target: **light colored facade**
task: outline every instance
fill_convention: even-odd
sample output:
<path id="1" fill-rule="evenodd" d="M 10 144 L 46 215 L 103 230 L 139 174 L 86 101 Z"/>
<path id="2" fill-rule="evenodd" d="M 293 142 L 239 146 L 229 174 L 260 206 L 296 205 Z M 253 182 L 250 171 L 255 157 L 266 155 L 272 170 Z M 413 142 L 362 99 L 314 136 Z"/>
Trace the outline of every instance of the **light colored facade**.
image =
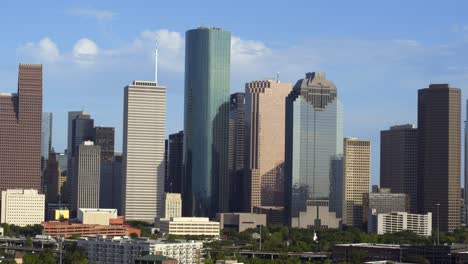
<path id="1" fill-rule="evenodd" d="M 83 224 L 92 224 L 105 225 L 109 225 L 110 221 L 110 219 L 114 219 L 118 217 L 117 213 L 117 209 L 110 209 L 90 208 L 80 208 L 78 211 L 78 220 Z"/>
<path id="2" fill-rule="evenodd" d="M 464 175 L 464 198 L 465 218 L 465 226 L 467 226 L 468 224 L 468 195 L 467 197 L 468 191 L 468 99 L 466 102 L 466 110 L 465 131 L 465 150 L 464 148 L 465 154 L 464 152 L 465 157 L 464 170 L 465 168 Z"/>
<path id="3" fill-rule="evenodd" d="M 181 217 L 182 215 L 182 201 L 181 194 L 179 193 L 165 193 L 164 196 L 165 205 L 164 206 L 164 218 L 168 219 L 172 217 Z"/>
<path id="4" fill-rule="evenodd" d="M 363 222 L 363 195 L 369 193 L 370 183 L 370 154 L 371 148 L 370 141 L 354 138 L 344 138 L 344 152 L 343 161 L 344 193 L 343 216 L 343 224 L 351 226 L 361 227 Z"/>
<path id="5" fill-rule="evenodd" d="M 299 228 L 325 229 L 332 228 L 336 229 L 341 227 L 342 219 L 337 217 L 335 212 L 331 212 L 329 206 L 329 200 L 315 200 L 313 201 L 308 201 L 307 207 L 305 211 L 300 211 L 299 216 L 291 218 L 291 226 Z"/>
<path id="6" fill-rule="evenodd" d="M 233 229 L 239 232 L 242 232 L 250 228 L 257 228 L 258 225 L 265 226 L 267 225 L 267 218 L 266 214 L 241 213 L 217 213 L 216 219 L 220 224 L 221 229 Z"/>
<path id="7" fill-rule="evenodd" d="M 100 169 L 101 171 L 100 154 L 101 150 L 100 146 L 95 146 L 92 141 L 86 141 L 79 145 L 74 161 L 74 168 L 73 187 L 72 191 L 73 193 L 73 200 L 72 202 L 73 210 L 77 211 L 80 208 L 99 208 L 100 186 Z"/>
<path id="8" fill-rule="evenodd" d="M 405 212 L 391 212 L 393 213 L 377 214 L 377 233 L 380 235 L 387 233 L 399 232 L 404 230 L 408 230 L 413 232 L 421 236 L 432 236 L 432 213 L 422 214 L 413 214 Z"/>
<path id="9" fill-rule="evenodd" d="M 210 221 L 209 218 L 201 217 L 175 217 L 177 218 L 165 219 L 160 220 L 160 232 L 164 234 L 183 235 L 208 236 L 219 237 L 220 233 L 220 222 Z"/>
<path id="10" fill-rule="evenodd" d="M 203 243 L 200 241 L 175 241 L 151 240 L 146 238 L 134 239 L 126 237 L 115 237 L 111 239 L 103 237 L 95 238 L 82 238 L 78 240 L 78 246 L 84 249 L 90 263 L 113 264 L 125 264 L 132 263 L 135 258 L 139 257 L 143 254 L 150 254 L 161 255 L 177 259 L 180 264 L 197 264 L 202 263 L 203 257 Z"/>
<path id="11" fill-rule="evenodd" d="M 13 224 L 19 226 L 23 226 L 39 224 L 44 221 L 45 215 L 45 194 L 39 194 L 37 190 L 29 189 L 31 190 L 15 189 L 9 189 L 3 192 L 2 190 L 1 223 Z"/>
<path id="12" fill-rule="evenodd" d="M 132 85 L 125 86 L 124 105 L 123 162 L 123 213 L 127 220 L 140 220 L 149 222 L 153 222 L 155 217 L 161 217 L 164 188 L 165 167 L 164 156 L 165 151 L 166 95 L 166 87 L 160 86 L 155 82 L 149 81 L 134 81 Z"/>
<path id="13" fill-rule="evenodd" d="M 285 175 L 284 171 L 285 153 L 285 111 L 286 107 L 285 98 L 291 92 L 292 84 L 268 80 L 254 81 L 246 84 L 245 89 L 245 111 L 246 139 L 247 145 L 245 163 L 246 161 L 246 183 L 245 185 L 247 201 L 245 210 L 252 213 L 256 208 L 273 206 L 278 207 L 284 207 L 284 185 Z"/>

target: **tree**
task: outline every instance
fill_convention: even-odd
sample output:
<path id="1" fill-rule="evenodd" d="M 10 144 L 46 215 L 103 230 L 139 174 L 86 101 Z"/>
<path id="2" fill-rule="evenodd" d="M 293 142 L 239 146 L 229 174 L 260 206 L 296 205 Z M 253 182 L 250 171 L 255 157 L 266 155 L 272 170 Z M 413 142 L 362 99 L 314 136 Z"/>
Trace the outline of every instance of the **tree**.
<path id="1" fill-rule="evenodd" d="M 82 251 L 77 245 L 76 242 L 75 243 L 69 244 L 65 246 L 65 252 L 64 256 L 63 261 L 64 264 L 88 264 L 88 261 L 86 257 Z"/>
<path id="2" fill-rule="evenodd" d="M 41 252 L 42 253 L 36 254 L 28 254 L 24 256 L 23 257 L 23 263 L 26 264 L 54 264 L 57 262 L 53 253 L 50 249 L 46 249 Z"/>
<path id="3" fill-rule="evenodd" d="M 33 243 L 31 237 L 27 236 L 29 237 L 26 238 L 25 247 L 31 248 L 33 247 Z"/>

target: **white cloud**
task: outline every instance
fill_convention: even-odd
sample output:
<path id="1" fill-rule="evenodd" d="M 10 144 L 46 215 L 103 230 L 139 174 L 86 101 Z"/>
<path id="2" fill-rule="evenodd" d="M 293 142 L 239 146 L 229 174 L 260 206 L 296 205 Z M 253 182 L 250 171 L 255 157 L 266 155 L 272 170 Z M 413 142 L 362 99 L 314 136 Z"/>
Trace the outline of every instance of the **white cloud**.
<path id="1" fill-rule="evenodd" d="M 25 55 L 32 58 L 36 60 L 47 62 L 52 62 L 57 61 L 60 57 L 60 52 L 56 44 L 48 37 L 44 37 L 37 43 L 29 42 L 21 46 L 17 49 L 20 54 Z"/>
<path id="2" fill-rule="evenodd" d="M 80 63 L 88 64 L 92 64 L 96 61 L 95 60 L 99 53 L 99 49 L 94 41 L 91 40 L 87 38 L 82 38 L 75 43 L 72 53 L 75 60 Z"/>
<path id="3" fill-rule="evenodd" d="M 420 45 L 420 43 L 415 40 L 407 39 L 398 39 L 394 40 L 394 42 L 400 45 L 414 47 L 419 47 Z"/>
<path id="4" fill-rule="evenodd" d="M 108 21 L 113 19 L 116 15 L 114 12 L 106 10 L 89 9 L 79 8 L 73 8 L 75 9 L 70 9 L 66 12 L 72 15 L 84 17 L 93 18 L 97 20 L 102 21 L 106 20 Z"/>

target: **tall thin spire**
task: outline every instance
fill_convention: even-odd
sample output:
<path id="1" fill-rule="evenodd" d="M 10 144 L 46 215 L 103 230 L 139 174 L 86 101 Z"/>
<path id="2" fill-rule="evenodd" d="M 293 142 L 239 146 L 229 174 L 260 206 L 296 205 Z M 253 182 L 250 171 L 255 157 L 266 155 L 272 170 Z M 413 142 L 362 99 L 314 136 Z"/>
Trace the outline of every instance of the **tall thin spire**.
<path id="1" fill-rule="evenodd" d="M 155 53 L 155 77 L 154 79 L 155 83 L 158 83 L 158 49 L 156 46 Z"/>

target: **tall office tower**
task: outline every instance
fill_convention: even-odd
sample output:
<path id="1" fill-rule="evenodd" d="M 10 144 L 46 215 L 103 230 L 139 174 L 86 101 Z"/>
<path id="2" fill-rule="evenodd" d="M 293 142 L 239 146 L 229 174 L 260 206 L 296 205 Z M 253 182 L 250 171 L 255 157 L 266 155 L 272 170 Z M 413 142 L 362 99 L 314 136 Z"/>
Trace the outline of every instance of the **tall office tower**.
<path id="1" fill-rule="evenodd" d="M 60 181 L 61 173 L 57 159 L 57 155 L 53 149 L 49 152 L 49 156 L 47 160 L 47 164 L 44 173 L 44 185 L 43 192 L 44 190 L 46 204 L 55 203 L 59 202 L 59 195 L 61 191 L 59 181 Z"/>
<path id="2" fill-rule="evenodd" d="M 343 224 L 350 226 L 362 227 L 363 223 L 363 195 L 369 193 L 370 183 L 370 141 L 353 138 L 345 138 L 344 141 L 343 168 L 344 185 Z"/>
<path id="3" fill-rule="evenodd" d="M 233 93 L 230 98 L 229 127 L 229 153 L 228 157 L 229 173 L 229 195 L 230 193 L 229 202 L 229 212 L 240 212 L 246 209 L 245 208 L 243 198 L 245 198 L 244 189 L 244 185 L 246 181 L 244 176 L 245 156 L 245 93 Z"/>
<path id="4" fill-rule="evenodd" d="M 465 155 L 464 170 L 465 168 L 464 174 L 465 172 L 464 179 L 464 195 L 465 221 L 465 225 L 468 225 L 468 195 L 467 197 L 468 191 L 467 192 L 468 182 L 468 99 L 466 102 L 466 110 L 465 131 Z"/>
<path id="5" fill-rule="evenodd" d="M 160 86 L 155 82 L 149 81 L 134 81 L 132 84 L 125 87 L 124 101 L 124 123 L 123 146 L 123 213 L 128 220 L 137 220 L 153 222 L 155 217 L 160 217 L 162 212 L 162 205 L 164 189 L 165 166 L 164 158 L 166 103 L 166 87 Z"/>
<path id="6" fill-rule="evenodd" d="M 343 218 L 343 189 L 344 185 L 343 178 L 343 155 L 342 154 L 331 157 L 330 164 L 330 193 L 329 212 L 335 212 L 337 218 Z"/>
<path id="7" fill-rule="evenodd" d="M 217 212 L 227 211 L 229 194 L 227 181 L 228 171 L 228 140 L 230 85 L 230 62 L 231 36 L 230 32 L 217 28 L 200 27 L 186 32 L 185 73 L 184 136 L 184 163 L 185 171 L 184 175 L 183 208 L 185 216 L 210 216 L 214 217 Z"/>
<path id="8" fill-rule="evenodd" d="M 285 98 L 291 91 L 292 85 L 288 83 L 282 83 L 275 81 L 266 80 L 262 81 L 254 81 L 246 84 L 245 89 L 245 140 L 246 144 L 245 171 L 245 192 L 244 211 L 253 212 L 259 212 L 265 209 L 274 207 L 276 211 L 281 210 L 284 216 L 284 183 L 285 177 L 284 166 L 285 152 L 284 154 L 285 142 L 285 113 L 286 109 Z M 280 222 L 284 222 L 284 218 Z"/>
<path id="9" fill-rule="evenodd" d="M 168 154 L 167 158 L 168 166 L 166 182 L 166 192 L 175 193 L 181 193 L 182 189 L 182 180 L 184 171 L 183 160 L 183 147 L 184 131 L 178 131 L 180 132 L 169 135 L 168 146 Z"/>
<path id="10" fill-rule="evenodd" d="M 164 152 L 164 162 L 165 160 L 164 166 L 165 170 L 164 185 L 164 192 L 169 192 L 167 191 L 170 183 L 168 179 L 169 179 L 169 172 L 168 165 L 169 167 L 168 160 L 169 160 L 168 155 L 168 146 L 169 144 L 168 139 L 165 139 Z"/>
<path id="11" fill-rule="evenodd" d="M 401 125 L 393 126 L 388 130 L 381 131 L 380 140 L 381 147 L 380 150 L 380 183 L 381 187 L 391 189 L 391 193 L 405 193 L 408 195 L 410 204 L 410 212 L 417 213 L 417 155 L 418 150 L 417 146 L 418 140 L 418 130 L 413 125 L 407 124 L 405 125 Z"/>
<path id="12" fill-rule="evenodd" d="M 19 64 L 18 92 L 12 94 L 0 93 L 0 190 L 14 189 L 16 188 L 41 190 L 41 134 L 42 112 L 42 65 L 28 64 Z"/>
<path id="13" fill-rule="evenodd" d="M 182 201 L 181 194 L 179 193 L 165 193 L 164 196 L 164 201 L 165 201 L 163 218 L 165 219 L 169 219 L 172 217 L 181 217 L 182 215 Z"/>
<path id="14" fill-rule="evenodd" d="M 68 166 L 67 177 L 67 197 L 68 201 L 72 201 L 73 185 L 75 175 L 73 161 L 76 155 L 76 152 L 79 146 L 85 141 L 92 140 L 94 135 L 94 121 L 87 112 L 71 111 L 73 112 L 68 112 L 69 116 L 69 129 L 67 155 L 68 161 L 67 168 Z"/>
<path id="15" fill-rule="evenodd" d="M 287 221 L 294 225 L 301 213 L 307 213 L 308 204 L 313 204 L 317 201 L 323 204 L 329 202 L 330 190 L 330 168 L 332 158 L 343 152 L 343 107 L 338 98 L 337 89 L 334 83 L 326 79 L 325 73 L 315 72 L 308 72 L 305 78 L 299 80 L 295 85 L 286 100 L 286 147 L 285 151 L 286 173 L 286 182 L 285 186 L 287 213 Z"/>
<path id="16" fill-rule="evenodd" d="M 461 89 L 451 87 L 447 84 L 432 84 L 427 88 L 418 90 L 418 178 L 417 182 L 418 196 L 418 208 L 420 213 L 432 212 L 434 218 L 433 225 L 434 229 L 440 223 L 440 230 L 450 232 L 460 226 L 460 189 L 461 155 Z"/>
<path id="17" fill-rule="evenodd" d="M 112 164 L 112 179 L 113 177 L 112 186 L 112 204 L 111 208 L 116 208 L 121 216 L 122 212 L 122 192 L 123 188 L 122 183 L 122 154 L 120 153 L 115 153 L 114 158 Z"/>
<path id="18" fill-rule="evenodd" d="M 74 167 L 75 176 L 73 180 L 73 186 L 72 190 L 73 194 L 72 207 L 75 211 L 81 208 L 99 208 L 100 176 L 100 146 L 95 146 L 92 141 L 86 141 L 78 146 L 74 160 Z"/>
<path id="19" fill-rule="evenodd" d="M 114 155 L 114 148 L 115 128 L 113 127 L 106 127 L 98 126 L 94 128 L 94 132 L 93 139 L 95 143 L 94 144 L 101 147 L 101 162 L 112 162 Z"/>
<path id="20" fill-rule="evenodd" d="M 47 159 L 48 159 L 52 144 L 52 113 L 48 112 L 43 112 L 42 115 L 41 136 L 41 170 L 44 170 L 46 165 Z"/>

